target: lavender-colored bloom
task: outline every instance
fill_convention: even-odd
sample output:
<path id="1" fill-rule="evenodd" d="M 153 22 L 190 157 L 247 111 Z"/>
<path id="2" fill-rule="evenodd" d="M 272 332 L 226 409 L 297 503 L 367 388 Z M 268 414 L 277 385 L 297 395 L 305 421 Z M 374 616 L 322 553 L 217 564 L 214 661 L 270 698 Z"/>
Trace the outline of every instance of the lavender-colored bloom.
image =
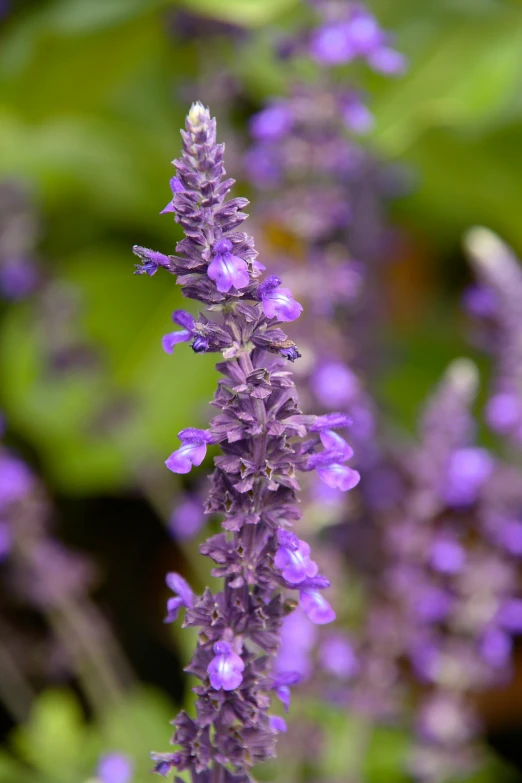
<path id="1" fill-rule="evenodd" d="M 181 502 L 177 503 L 170 516 L 168 527 L 171 534 L 174 538 L 181 540 L 189 539 L 195 536 L 203 526 L 205 521 L 204 512 L 201 501 L 196 497 L 186 496 Z"/>
<path id="2" fill-rule="evenodd" d="M 216 690 L 222 689 L 228 691 L 237 689 L 242 683 L 245 666 L 244 662 L 240 655 L 236 654 L 229 643 L 221 641 L 214 644 L 213 648 L 215 656 L 209 664 L 207 669 L 212 687 Z"/>
<path id="3" fill-rule="evenodd" d="M 494 668 L 504 668 L 509 665 L 513 648 L 513 644 L 510 636 L 500 629 L 493 627 L 487 629 L 480 640 L 479 649 L 481 658 L 490 666 Z"/>
<path id="4" fill-rule="evenodd" d="M 179 310 L 172 313 L 172 321 L 176 324 L 182 327 L 182 329 L 165 335 L 162 339 L 162 344 L 163 348 L 166 353 L 172 354 L 175 346 L 182 342 L 188 342 L 194 337 L 194 319 L 190 314 L 184 311 Z"/>
<path id="5" fill-rule="evenodd" d="M 200 313 L 189 330 L 208 341 L 208 349 L 224 356 L 217 366 L 222 375 L 212 405 L 219 410 L 207 430 L 187 429 L 178 434 L 183 445 L 166 461 L 172 472 L 185 473 L 203 461 L 209 442 L 220 446 L 205 511 L 222 515 L 224 532 L 210 537 L 199 550 L 214 561 L 213 576 L 224 580 L 224 589 L 197 597 L 178 575 L 169 575 L 169 585 L 177 594 L 168 604 L 168 620 L 174 619 L 182 605 L 186 607 L 184 625 L 200 627 L 196 651 L 187 671 L 199 678 L 195 719 L 182 712 L 174 722 L 176 729 L 172 742 L 180 748 L 178 755 L 155 755 L 155 771 L 164 775 L 173 767 L 190 772 L 193 783 L 219 778 L 224 783 L 248 783 L 251 766 L 275 755 L 275 733 L 269 717 L 270 698 L 274 690 L 288 706 L 290 680 L 296 683 L 296 666 L 272 669 L 286 617 L 292 606 L 281 590 L 299 589 L 301 604 L 314 623 L 330 623 L 336 615 L 321 595 L 330 582 L 318 573 L 307 545 L 287 529 L 300 519 L 295 472 L 312 470 L 314 456 L 323 458 L 318 467 L 329 468 L 334 460 L 343 461 L 350 450 L 344 440 L 325 452 L 321 437 L 331 444 L 335 438 L 331 430 L 346 424 L 346 418 L 324 420 L 300 413 L 295 388 L 283 356 L 296 358 L 295 346 L 280 327 L 301 308 L 277 279 L 261 287 L 257 279 L 264 269 L 257 261 L 252 238 L 237 230 L 245 218 L 246 199 L 225 200 L 233 181 L 224 179 L 223 146 L 215 142 L 215 122 L 200 103 L 193 105 L 187 118 L 182 157 L 174 162 L 183 191 L 173 193 L 173 210 L 186 235 L 164 267 L 176 276 L 185 296 L 206 304 L 215 321 Z"/>
<path id="6" fill-rule="evenodd" d="M 315 395 L 320 402 L 327 407 L 332 408 L 338 408 L 352 401 L 359 390 L 359 381 L 353 372 L 344 364 L 340 362 L 330 362 L 319 367 L 317 371 L 313 375 L 311 383 Z"/>
<path id="7" fill-rule="evenodd" d="M 515 394 L 505 393 L 498 393 L 490 398 L 486 407 L 486 418 L 489 425 L 493 430 L 499 433 L 508 433 L 520 422 L 522 414 L 522 408 L 521 401 Z"/>
<path id="8" fill-rule="evenodd" d="M 341 114 L 347 128 L 354 133 L 361 134 L 365 134 L 371 131 L 374 125 L 374 117 L 367 107 L 354 92 L 345 96 L 341 102 Z"/>
<path id="9" fill-rule="evenodd" d="M 182 760 L 182 756 L 180 752 L 168 753 L 163 753 L 151 752 L 150 757 L 156 763 L 152 771 L 165 777 L 166 777 L 179 765 Z"/>
<path id="10" fill-rule="evenodd" d="M 199 466 L 203 461 L 206 455 L 207 446 L 212 440 L 212 436 L 206 431 L 194 428 L 189 428 L 179 432 L 178 437 L 182 442 L 182 446 L 170 455 L 165 464 L 172 472 L 180 474 L 189 473 L 193 466 Z"/>
<path id="11" fill-rule="evenodd" d="M 342 680 L 347 680 L 356 676 L 359 670 L 359 663 L 353 647 L 349 640 L 345 637 L 340 635 L 330 635 L 322 643 L 320 649 L 320 657 L 323 668 L 336 677 Z"/>
<path id="12" fill-rule="evenodd" d="M 9 300 L 19 300 L 24 298 L 31 294 L 35 289 L 39 280 L 38 270 L 32 260 L 23 258 L 12 258 L 5 261 L 0 265 L 0 295 Z"/>
<path id="13" fill-rule="evenodd" d="M 5 453 L 0 453 L 0 511 L 25 497 L 33 483 L 33 478 L 31 473 L 25 464 L 20 460 L 10 456 Z"/>
<path id="14" fill-rule="evenodd" d="M 263 310 L 267 318 L 277 318 L 277 320 L 284 322 L 290 322 L 298 318 L 303 309 L 301 305 L 295 301 L 291 292 L 288 288 L 282 287 L 280 278 L 274 276 L 270 276 L 259 286 L 258 291 L 261 298 Z"/>
<path id="15" fill-rule="evenodd" d="M 110 753 L 102 757 L 99 762 L 97 772 L 97 776 L 101 783 L 130 783 L 133 773 L 133 765 L 130 759 L 125 755 L 118 753 Z"/>
<path id="16" fill-rule="evenodd" d="M 324 65 L 334 65 L 346 63 L 353 59 L 356 53 L 350 38 L 350 24 L 346 23 L 329 23 L 322 26 L 314 31 L 310 45 L 310 55 L 318 62 Z"/>
<path id="17" fill-rule="evenodd" d="M 407 66 L 406 58 L 399 52 L 391 47 L 383 46 L 370 54 L 368 57 L 368 63 L 374 70 L 389 76 L 393 76 L 403 74 Z"/>
<path id="18" fill-rule="evenodd" d="M 446 536 L 444 536 L 435 540 L 431 550 L 430 558 L 432 567 L 436 570 L 442 573 L 456 573 L 461 570 L 465 562 L 465 549 L 455 540 Z"/>
<path id="19" fill-rule="evenodd" d="M 497 534 L 498 542 L 509 552 L 513 555 L 518 556 L 522 556 L 522 521 L 514 519 L 516 520 L 508 520 L 501 524 Z"/>
<path id="20" fill-rule="evenodd" d="M 275 669 L 279 674 L 291 671 L 297 672 L 304 679 L 311 675 L 312 667 L 311 653 L 317 639 L 317 629 L 299 607 L 298 608 L 283 620 L 281 631 L 281 642 L 275 663 Z"/>
<path id="21" fill-rule="evenodd" d="M 173 196 L 177 193 L 182 193 L 184 190 L 182 183 L 178 177 L 175 176 L 170 179 L 170 186 Z M 171 213 L 175 213 L 175 209 L 173 199 L 167 205 L 159 214 Z"/>
<path id="22" fill-rule="evenodd" d="M 133 249 L 134 254 L 140 258 L 140 264 L 135 265 L 135 274 L 141 275 L 146 274 L 149 276 L 153 276 L 157 271 L 161 267 L 168 269 L 170 268 L 170 262 L 169 257 L 159 252 L 155 251 L 136 245 Z"/>
<path id="23" fill-rule="evenodd" d="M 227 239 L 222 239 L 215 244 L 213 254 L 213 259 L 209 265 L 207 272 L 210 279 L 215 281 L 218 291 L 225 293 L 229 292 L 231 288 L 241 289 L 249 285 L 250 281 L 247 264 L 245 260 L 232 254 L 232 243 Z"/>
<path id="24" fill-rule="evenodd" d="M 300 606 L 310 620 L 315 624 L 320 625 L 327 624 L 334 621 L 336 617 L 335 612 L 319 590 L 312 588 L 306 587 L 300 589 Z"/>
<path id="25" fill-rule="evenodd" d="M 179 611 L 182 607 L 189 608 L 193 607 L 194 595 L 188 583 L 177 573 L 172 572 L 167 574 L 166 581 L 168 587 L 176 594 L 175 597 L 168 599 L 167 606 L 167 615 L 164 621 L 168 623 L 176 621 Z"/>
<path id="26" fill-rule="evenodd" d="M 277 539 L 279 546 L 274 559 L 274 563 L 277 568 L 281 569 L 284 579 L 291 584 L 298 584 L 307 578 L 316 576 L 318 572 L 318 567 L 316 563 L 310 559 L 310 546 L 305 542 L 300 540 L 293 534 L 287 531 L 279 529 L 277 533 Z"/>
<path id="27" fill-rule="evenodd" d="M 269 720 L 270 726 L 273 731 L 278 733 L 281 732 L 285 733 L 287 730 L 287 726 L 286 722 L 283 717 L 277 716 L 270 716 Z"/>
<path id="28" fill-rule="evenodd" d="M 498 612 L 497 619 L 498 624 L 507 630 L 514 633 L 522 633 L 522 599 L 516 598 L 510 598 L 503 603 Z"/>
<path id="29" fill-rule="evenodd" d="M 490 475 L 493 467 L 493 459 L 485 449 L 475 448 L 463 448 L 453 452 L 450 458 L 448 469 L 447 481 L 444 491 L 445 498 L 448 503 L 455 506 L 463 506 L 474 502 L 481 487 Z"/>
<path id="30" fill-rule="evenodd" d="M 284 136 L 290 131 L 293 119 L 291 111 L 288 106 L 283 103 L 274 103 L 253 116 L 250 121 L 250 130 L 252 137 L 258 140 L 269 141 L 273 141 L 278 140 Z"/>

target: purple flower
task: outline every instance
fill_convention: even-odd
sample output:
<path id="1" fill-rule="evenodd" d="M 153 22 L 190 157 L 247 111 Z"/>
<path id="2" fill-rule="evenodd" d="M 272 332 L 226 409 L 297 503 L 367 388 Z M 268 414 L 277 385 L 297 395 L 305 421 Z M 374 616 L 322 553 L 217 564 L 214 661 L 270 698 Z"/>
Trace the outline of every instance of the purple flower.
<path id="1" fill-rule="evenodd" d="M 130 759 L 126 756 L 119 753 L 110 753 L 102 757 L 98 765 L 97 776 L 101 783 L 130 783 L 133 773 L 133 765 Z"/>
<path id="2" fill-rule="evenodd" d="M 402 74 L 406 69 L 407 64 L 406 59 L 401 53 L 390 47 L 384 46 L 371 53 L 368 57 L 368 64 L 376 71 L 391 76 Z"/>
<path id="3" fill-rule="evenodd" d="M 209 265 L 207 271 L 208 277 L 214 281 L 219 292 L 228 293 L 232 287 L 239 289 L 247 287 L 250 283 L 250 277 L 248 271 L 248 266 L 245 260 L 231 254 L 232 244 L 230 240 L 226 239 L 222 239 L 214 244 L 213 259 Z"/>
<path id="4" fill-rule="evenodd" d="M 344 439 L 332 430 L 321 430 L 320 437 L 322 444 L 327 451 L 333 451 L 341 455 L 341 459 L 346 460 L 350 459 L 354 454 L 353 450 Z"/>
<path id="5" fill-rule="evenodd" d="M 301 609 L 298 608 L 284 618 L 281 630 L 281 642 L 275 663 L 276 676 L 285 674 L 289 671 L 296 672 L 302 678 L 306 678 L 310 675 L 312 668 L 311 653 L 316 640 L 317 630 Z"/>
<path id="6" fill-rule="evenodd" d="M 287 288 L 281 287 L 281 280 L 276 276 L 269 276 L 263 283 L 259 285 L 258 291 L 261 298 L 264 313 L 267 318 L 276 318 L 280 321 L 285 322 L 291 322 L 299 317 L 303 309 L 301 305 L 295 301 L 291 291 Z"/>
<path id="7" fill-rule="evenodd" d="M 32 260 L 23 257 L 19 258 L 17 257 L 6 260 L 0 266 L 0 294 L 5 298 L 11 300 L 19 300 L 24 298 L 31 294 L 38 285 L 39 277 L 36 266 Z"/>
<path id="8" fill-rule="evenodd" d="M 507 600 L 506 600 L 500 608 L 497 617 L 497 621 L 502 627 L 511 632 L 516 633 L 522 633 L 522 599 L 516 598 L 512 598 Z"/>
<path id="9" fill-rule="evenodd" d="M 353 648 L 348 639 L 340 635 L 331 635 L 324 640 L 320 648 L 320 657 L 322 665 L 324 669 L 340 679 L 346 680 L 355 676 L 359 670 L 359 663 Z"/>
<path id="10" fill-rule="evenodd" d="M 135 265 L 135 274 L 141 275 L 145 274 L 152 276 L 156 273 L 159 267 L 170 268 L 170 261 L 169 257 L 157 251 L 150 250 L 150 249 L 135 245 L 133 248 L 133 253 L 140 258 L 141 262 L 140 264 Z"/>
<path id="11" fill-rule="evenodd" d="M 272 730 L 277 733 L 281 732 L 285 733 L 287 730 L 287 725 L 283 717 L 277 716 L 269 716 L 269 723 Z"/>
<path id="12" fill-rule="evenodd" d="M 312 623 L 319 625 L 327 624 L 336 620 L 336 614 L 330 605 L 318 589 L 308 587 L 300 588 L 300 605 L 303 610 Z"/>
<path id="13" fill-rule="evenodd" d="M 461 570 L 465 562 L 465 550 L 457 541 L 445 536 L 435 540 L 432 547 L 431 554 L 431 564 L 434 569 L 442 573 L 449 573 L 447 574 L 457 573 Z"/>
<path id="14" fill-rule="evenodd" d="M 177 751 L 173 753 L 161 753 L 153 752 L 150 754 L 151 758 L 155 763 L 155 765 L 152 772 L 167 777 L 174 768 L 175 770 L 182 760 L 182 756 L 180 752 Z"/>
<path id="15" fill-rule="evenodd" d="M 233 651 L 230 644 L 223 641 L 214 644 L 213 648 L 215 656 L 210 663 L 207 669 L 212 687 L 216 690 L 222 689 L 226 691 L 234 690 L 240 686 L 242 682 L 245 665 L 241 657 Z"/>
<path id="16" fill-rule="evenodd" d="M 313 375 L 311 383 L 313 391 L 320 403 L 331 408 L 338 408 L 352 401 L 355 396 L 359 391 L 359 382 L 356 376 L 342 362 L 330 362 L 319 367 L 317 371 Z"/>
<path id="17" fill-rule="evenodd" d="M 164 621 L 167 624 L 176 620 L 179 612 L 182 607 L 191 608 L 194 601 L 194 595 L 188 583 L 177 573 L 172 572 L 167 574 L 166 579 L 167 586 L 176 594 L 175 597 L 168 599 L 167 604 L 167 615 Z"/>
<path id="18" fill-rule="evenodd" d="M 277 532 L 277 539 L 279 546 L 274 559 L 274 563 L 277 568 L 281 569 L 284 579 L 291 584 L 298 584 L 308 577 L 314 577 L 318 572 L 318 567 L 316 563 L 310 559 L 310 546 L 305 542 L 300 540 L 293 534 L 280 528 Z"/>
<path id="19" fill-rule="evenodd" d="M 451 595 L 445 589 L 434 586 L 428 586 L 420 589 L 412 596 L 414 603 L 415 614 L 419 619 L 428 623 L 436 623 L 445 619 L 449 613 L 453 603 Z"/>
<path id="20" fill-rule="evenodd" d="M 464 506 L 474 502 L 481 487 L 491 474 L 493 467 L 493 460 L 487 450 L 479 448 L 463 448 L 454 451 L 450 458 L 444 495 L 447 503 L 454 506 Z"/>
<path id="21" fill-rule="evenodd" d="M 184 192 L 184 188 L 180 180 L 177 176 L 173 176 L 170 181 L 170 186 L 173 196 L 177 193 L 181 193 Z M 174 202 L 172 199 L 167 205 L 159 214 L 171 213 L 175 212 Z"/>
<path id="22" fill-rule="evenodd" d="M 203 526 L 205 520 L 203 507 L 201 502 L 196 496 L 186 496 L 182 501 L 178 503 L 171 513 L 168 526 L 171 534 L 174 538 L 181 540 L 189 539 L 196 535 Z"/>
<path id="23" fill-rule="evenodd" d="M 275 677 L 272 686 L 272 688 L 284 706 L 285 712 L 289 712 L 291 698 L 290 685 L 294 685 L 298 683 L 303 679 L 303 675 L 297 671 L 280 671 Z M 306 620 L 308 627 L 310 624 Z"/>
<path id="24" fill-rule="evenodd" d="M 522 522 L 518 520 L 508 520 L 503 523 L 498 531 L 498 541 L 507 551 L 516 556 L 522 555 Z"/>
<path id="25" fill-rule="evenodd" d="M 501 433 L 508 433 L 520 421 L 522 412 L 521 401 L 513 394 L 503 393 L 499 393 L 490 398 L 486 408 L 486 418 L 491 428 L 495 431 Z"/>
<path id="26" fill-rule="evenodd" d="M 360 480 L 360 476 L 359 472 L 337 462 L 330 462 L 332 463 L 317 467 L 317 472 L 320 479 L 332 489 L 338 489 L 344 492 L 352 489 L 357 486 Z"/>
<path id="27" fill-rule="evenodd" d="M 503 631 L 495 627 L 491 627 L 486 630 L 480 641 L 479 649 L 482 659 L 490 666 L 494 668 L 504 668 L 509 665 L 510 660 L 513 647 L 513 643 L 509 635 Z"/>
<path id="28" fill-rule="evenodd" d="M 194 319 L 188 312 L 181 310 L 177 310 L 172 313 L 172 321 L 182 327 L 182 330 L 166 334 L 162 339 L 162 344 L 163 348 L 166 353 L 172 354 L 175 346 L 176 345 L 182 342 L 188 342 L 193 338 L 194 323 Z"/>
<path id="29" fill-rule="evenodd" d="M 351 45 L 355 54 L 359 56 L 370 56 L 381 48 L 384 38 L 384 34 L 375 18 L 369 12 L 362 8 L 358 8 L 352 13 L 348 27 L 348 34 Z"/>
<path id="30" fill-rule="evenodd" d="M 207 445 L 212 442 L 212 436 L 207 431 L 194 428 L 188 428 L 178 433 L 178 437 L 182 442 L 182 446 L 171 454 L 165 463 L 169 470 L 175 473 L 181 474 L 190 473 L 192 466 L 199 466 L 203 461 L 206 455 Z"/>
<path id="31" fill-rule="evenodd" d="M 350 24 L 346 22 L 342 23 L 328 23 L 320 27 L 314 31 L 310 44 L 310 54 L 315 60 L 324 65 L 335 65 L 349 62 L 356 54 L 350 36 Z"/>
<path id="32" fill-rule="evenodd" d="M 371 131 L 374 125 L 374 117 L 367 107 L 354 92 L 344 97 L 341 106 L 341 114 L 347 128 L 351 131 L 358 134 L 365 134 Z"/>
<path id="33" fill-rule="evenodd" d="M 250 121 L 250 132 L 253 138 L 262 141 L 275 141 L 280 139 L 286 135 L 291 129 L 293 121 L 292 113 L 289 107 L 283 103 L 275 103 L 267 107 L 253 116 Z"/>
<path id="34" fill-rule="evenodd" d="M 4 509 L 12 503 L 22 500 L 32 488 L 34 482 L 33 477 L 30 471 L 22 461 L 2 453 L 0 456 L 0 510 Z"/>

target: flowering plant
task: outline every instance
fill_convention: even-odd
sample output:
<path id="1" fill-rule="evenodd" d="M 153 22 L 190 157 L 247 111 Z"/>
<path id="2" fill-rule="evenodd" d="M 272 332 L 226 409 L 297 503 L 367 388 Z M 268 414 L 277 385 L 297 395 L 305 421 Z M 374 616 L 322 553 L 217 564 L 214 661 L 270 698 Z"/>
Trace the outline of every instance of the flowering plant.
<path id="1" fill-rule="evenodd" d="M 217 368 L 222 375 L 212 405 L 219 410 L 207 429 L 186 428 L 178 434 L 182 445 L 165 461 L 169 470 L 184 474 L 203 462 L 209 445 L 219 444 L 222 452 L 216 459 L 206 511 L 222 514 L 224 532 L 207 539 L 200 551 L 217 563 L 212 575 L 224 579 L 223 591 L 195 596 L 186 581 L 178 574 L 168 574 L 167 583 L 176 595 L 168 601 L 167 621 L 175 620 L 181 607 L 186 608 L 185 625 L 200 627 L 196 651 L 187 671 L 199 678 L 195 720 L 182 711 L 176 720 L 172 742 L 180 748 L 173 753 L 153 755 L 156 772 L 166 775 L 173 769 L 190 771 L 193 781 L 218 783 L 251 781 L 251 766 L 274 755 L 275 734 L 286 728 L 283 719 L 269 714 L 272 690 L 288 709 L 290 698 L 289 687 L 300 679 L 293 671 L 272 673 L 272 658 L 278 650 L 282 620 L 297 604 L 285 591 L 298 589 L 301 608 L 313 623 L 324 624 L 335 620 L 335 613 L 321 592 L 330 584 L 311 558 L 310 547 L 290 530 L 299 517 L 296 470 L 315 471 L 327 485 L 348 491 L 358 483 L 360 475 L 345 464 L 352 454 L 350 446 L 334 431 L 350 424 L 346 414 L 303 415 L 298 406 L 297 394 L 286 360 L 294 361 L 300 356 L 294 342 L 282 331 L 281 323 L 294 321 L 303 310 L 277 276 L 258 281 L 265 267 L 257 261 L 252 238 L 236 230 L 247 217 L 241 210 L 248 202 L 242 198 L 225 200 L 234 180 L 224 178 L 224 145 L 216 143 L 215 121 L 201 103 L 195 103 L 187 116 L 181 159 L 174 161 L 178 174 L 171 181 L 172 199 L 163 212 L 173 212 L 186 234 L 171 257 L 136 245 L 134 251 L 141 261 L 135 272 L 153 275 L 161 267 L 176 275 L 184 295 L 206 304 L 208 312 L 221 314 L 219 321 L 177 310 L 172 319 L 183 329 L 164 338 L 164 348 L 170 353 L 178 342 L 191 341 L 193 351 L 222 353 Z"/>

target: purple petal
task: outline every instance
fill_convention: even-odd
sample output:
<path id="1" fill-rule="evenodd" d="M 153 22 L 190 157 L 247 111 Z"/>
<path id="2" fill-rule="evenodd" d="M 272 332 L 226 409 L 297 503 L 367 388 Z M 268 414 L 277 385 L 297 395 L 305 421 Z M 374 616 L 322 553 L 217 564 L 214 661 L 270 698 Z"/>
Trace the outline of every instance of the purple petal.
<path id="1" fill-rule="evenodd" d="M 270 716 L 269 719 L 270 728 L 275 732 L 283 732 L 283 733 L 287 731 L 287 726 L 285 721 L 282 717 L 278 716 Z"/>
<path id="2" fill-rule="evenodd" d="M 216 690 L 222 689 L 227 691 L 237 689 L 243 680 L 244 663 L 241 657 L 234 652 L 230 652 L 216 655 L 210 663 L 207 669 L 212 687 Z"/>
<path id="3" fill-rule="evenodd" d="M 320 625 L 332 622 L 336 619 L 336 614 L 330 605 L 318 590 L 305 588 L 300 590 L 300 605 L 307 616 L 314 624 Z"/>
<path id="4" fill-rule="evenodd" d="M 317 472 L 321 480 L 330 487 L 339 489 L 343 491 L 348 491 L 357 486 L 360 480 L 360 474 L 347 466 L 335 463 L 325 468 L 318 468 Z"/>
<path id="5" fill-rule="evenodd" d="M 169 354 L 172 354 L 175 346 L 176 345 L 183 342 L 188 342 L 192 337 L 192 333 L 186 330 L 181 330 L 164 335 L 162 339 L 162 346 L 164 351 Z"/>
<path id="6" fill-rule="evenodd" d="M 295 320 L 299 317 L 303 309 L 301 305 L 295 300 L 291 292 L 288 288 L 279 287 L 265 293 L 262 297 L 262 304 L 264 313 L 267 318 L 271 318 L 276 317 L 279 321 L 288 322 Z"/>
<path id="7" fill-rule="evenodd" d="M 133 764 L 129 758 L 119 753 L 111 753 L 102 757 L 98 765 L 97 776 L 101 783 L 130 783 L 133 773 Z"/>
<path id="8" fill-rule="evenodd" d="M 353 450 L 344 439 L 332 430 L 324 430 L 320 433 L 320 437 L 322 444 L 326 450 L 334 450 L 343 454 L 343 459 L 349 460 L 354 454 Z"/>
<path id="9" fill-rule="evenodd" d="M 229 292 L 232 287 L 239 289 L 247 287 L 250 283 L 250 278 L 247 263 L 242 259 L 228 252 L 222 255 L 216 255 L 209 265 L 207 271 L 209 278 L 213 280 L 216 284 L 218 291 L 225 293 Z"/>
<path id="10" fill-rule="evenodd" d="M 186 442 L 178 449 L 172 453 L 165 463 L 168 469 L 175 473 L 182 474 L 190 473 L 192 466 L 199 466 L 203 461 L 206 455 L 207 446 L 205 443 L 201 444 L 195 444 Z"/>
<path id="11" fill-rule="evenodd" d="M 174 572 L 171 572 L 166 575 L 166 583 L 168 587 L 182 599 L 185 606 L 190 607 L 193 605 L 193 601 L 194 595 L 192 590 L 186 580 L 178 574 Z"/>

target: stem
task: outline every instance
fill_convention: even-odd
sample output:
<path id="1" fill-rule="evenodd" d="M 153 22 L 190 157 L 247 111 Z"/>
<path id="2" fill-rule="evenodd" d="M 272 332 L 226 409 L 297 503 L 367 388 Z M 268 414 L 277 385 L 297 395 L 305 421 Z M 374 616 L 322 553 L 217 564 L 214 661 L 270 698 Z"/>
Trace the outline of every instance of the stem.
<path id="1" fill-rule="evenodd" d="M 30 710 L 31 704 L 35 698 L 35 694 L 31 686 L 25 677 L 15 657 L 6 645 L 0 645 L 0 698 L 17 723 L 22 723 L 26 720 Z M 5 638 L 4 632 L 2 628 L 1 636 Z"/>

